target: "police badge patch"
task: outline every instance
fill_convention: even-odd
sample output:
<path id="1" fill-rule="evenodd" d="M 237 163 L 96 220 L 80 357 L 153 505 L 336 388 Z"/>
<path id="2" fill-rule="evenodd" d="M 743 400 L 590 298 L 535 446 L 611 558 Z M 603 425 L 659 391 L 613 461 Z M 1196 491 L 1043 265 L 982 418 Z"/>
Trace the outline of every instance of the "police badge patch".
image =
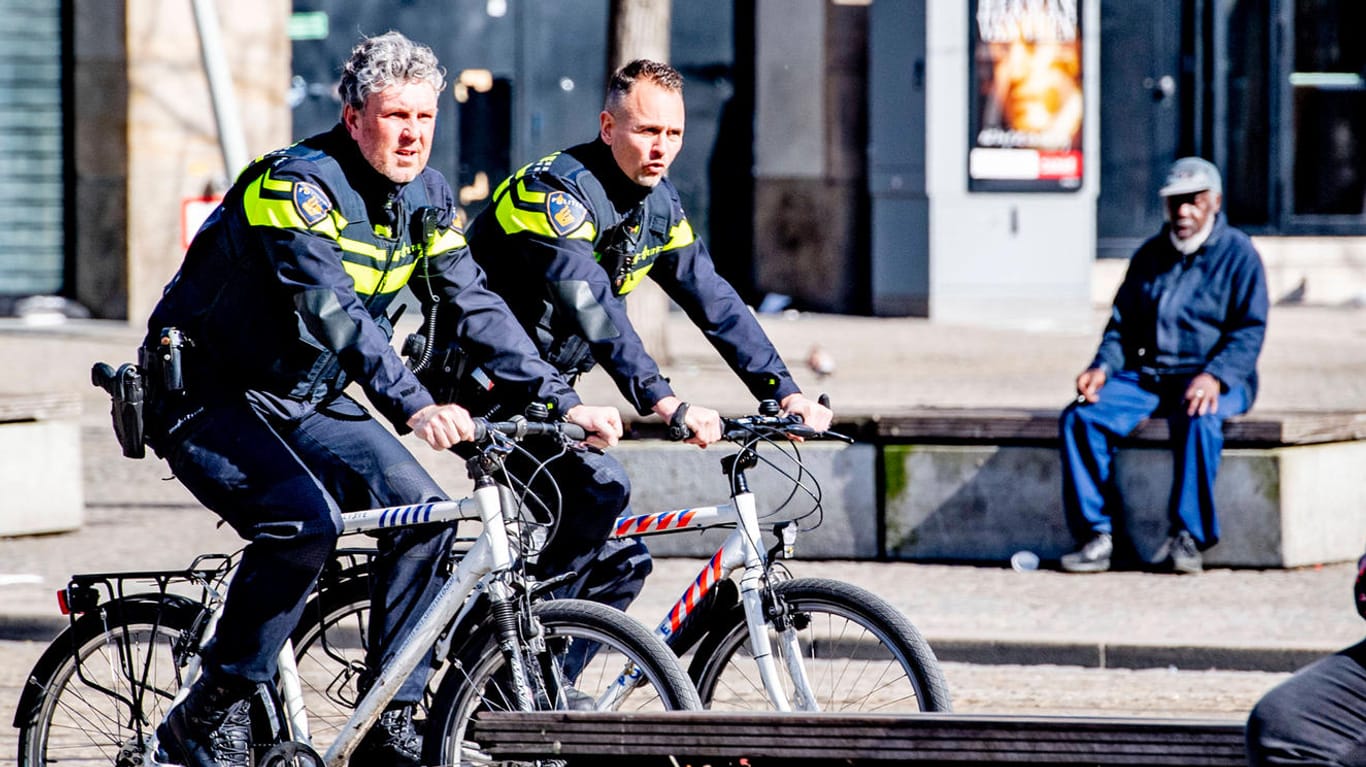
<path id="1" fill-rule="evenodd" d="M 547 195 L 546 206 L 547 216 L 555 232 L 561 236 L 566 236 L 579 228 L 587 218 L 587 209 L 576 199 L 562 191 L 555 191 Z"/>
<path id="2" fill-rule="evenodd" d="M 332 207 L 330 200 L 322 192 L 318 187 L 308 182 L 301 182 L 293 183 L 292 198 L 297 212 L 307 225 L 311 227 L 323 220 Z"/>

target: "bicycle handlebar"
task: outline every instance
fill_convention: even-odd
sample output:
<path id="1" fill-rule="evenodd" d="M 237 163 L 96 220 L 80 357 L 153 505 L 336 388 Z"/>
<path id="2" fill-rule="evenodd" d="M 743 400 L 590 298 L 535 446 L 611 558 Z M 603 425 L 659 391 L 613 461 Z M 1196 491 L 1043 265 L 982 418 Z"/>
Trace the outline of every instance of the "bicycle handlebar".
<path id="1" fill-rule="evenodd" d="M 474 442 L 481 443 L 488 441 L 491 433 L 497 433 L 511 438 L 517 442 L 529 437 L 546 437 L 559 436 L 574 441 L 581 441 L 587 438 L 587 430 L 576 424 L 561 422 L 535 422 L 520 418 L 508 421 L 490 421 L 480 418 L 474 419 L 475 431 Z"/>
<path id="2" fill-rule="evenodd" d="M 722 439 L 733 442 L 742 442 L 763 433 L 811 439 L 836 439 L 852 443 L 854 438 L 829 430 L 820 432 L 804 424 L 800 416 L 795 414 L 783 415 L 767 415 L 762 413 L 756 415 L 737 417 L 721 417 L 723 428 Z M 681 421 L 670 425 L 669 439 L 673 441 L 683 441 L 692 436 L 692 431 Z M 822 405 L 828 406 L 828 398 L 822 395 Z"/>

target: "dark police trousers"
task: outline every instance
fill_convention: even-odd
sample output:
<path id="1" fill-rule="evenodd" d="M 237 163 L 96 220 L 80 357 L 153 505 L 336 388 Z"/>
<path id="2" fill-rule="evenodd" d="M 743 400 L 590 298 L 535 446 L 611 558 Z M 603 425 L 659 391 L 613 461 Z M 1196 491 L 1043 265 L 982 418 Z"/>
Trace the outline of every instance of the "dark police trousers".
<path id="1" fill-rule="evenodd" d="M 1362 642 L 1305 667 L 1267 693 L 1254 708 L 1247 723 L 1247 741 L 1249 764 L 1253 767 L 1276 765 L 1332 765 L 1342 767 L 1366 767 L 1366 642 Z"/>
<path id="2" fill-rule="evenodd" d="M 159 447 L 177 477 L 203 505 L 214 511 L 248 542 L 230 586 L 215 640 L 205 654 L 211 668 L 259 682 L 272 680 L 279 651 L 298 623 L 311 588 L 335 548 L 340 528 L 340 512 L 447 499 L 443 492 L 394 435 L 345 395 L 314 408 L 253 393 L 178 406 L 166 414 L 166 422 L 183 421 Z M 407 635 L 444 581 L 439 564 L 455 532 L 452 526 L 428 525 L 384 533 L 379 537 L 371 618 L 372 636 L 367 661 L 373 670 L 392 657 L 395 639 Z M 431 669 L 425 663 L 404 683 L 395 701 L 418 702 Z"/>
<path id="3" fill-rule="evenodd" d="M 590 451 L 570 451 L 553 459 L 535 475 L 531 485 L 535 495 L 553 509 L 557 498 L 560 518 L 530 572 L 541 581 L 571 571 L 578 576 L 554 591 L 557 597 L 586 599 L 624 610 L 639 593 L 653 566 L 648 551 L 639 539 L 607 540 L 617 517 L 627 511 L 630 495 L 630 481 L 622 465 L 608 454 Z M 514 477 L 525 483 L 541 461 L 560 452 L 559 447 L 524 443 L 534 458 L 515 453 L 508 458 L 507 467 Z"/>

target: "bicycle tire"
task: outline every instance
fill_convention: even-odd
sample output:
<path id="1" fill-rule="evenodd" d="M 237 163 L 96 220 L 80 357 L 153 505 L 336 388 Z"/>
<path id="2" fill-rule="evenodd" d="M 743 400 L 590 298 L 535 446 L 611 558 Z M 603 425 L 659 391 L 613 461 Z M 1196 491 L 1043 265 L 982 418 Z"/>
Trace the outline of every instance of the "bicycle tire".
<path id="1" fill-rule="evenodd" d="M 145 741 L 163 718 L 181 685 L 186 648 L 198 646 L 195 637 L 205 608 L 194 602 L 152 598 L 119 599 L 77 619 L 53 641 L 32 672 L 26 685 L 37 692 L 18 712 L 18 767 L 46 767 L 60 762 L 65 767 L 80 765 L 141 766 Z"/>
<path id="2" fill-rule="evenodd" d="M 884 600 L 859 587 L 831 579 L 805 578 L 777 582 L 768 597 L 788 612 L 799 634 L 806 670 L 820 711 L 855 713 L 903 713 L 917 711 L 950 712 L 951 698 L 938 661 L 926 640 L 905 616 Z M 736 605 L 713 618 L 689 668 L 704 706 L 713 710 L 757 710 L 772 706 L 750 653 L 748 629 L 742 605 Z M 770 621 L 769 634 L 781 672 L 783 648 Z M 794 687 L 782 671 L 790 697 Z"/>
<path id="3" fill-rule="evenodd" d="M 569 599 L 540 602 L 533 609 L 545 633 L 546 643 L 557 660 L 566 642 L 589 641 L 601 643 L 590 664 L 571 683 L 580 692 L 597 699 L 624 669 L 627 658 L 637 665 L 649 690 L 635 688 L 619 710 L 642 711 L 675 710 L 695 710 L 700 707 L 695 689 L 670 650 L 643 626 L 610 607 L 580 600 Z M 484 710 L 513 710 L 500 672 L 506 664 L 491 627 L 487 622 L 455 653 L 455 663 L 437 688 L 424 742 L 424 764 L 485 765 L 494 761 L 470 739 L 468 731 L 474 713 Z"/>

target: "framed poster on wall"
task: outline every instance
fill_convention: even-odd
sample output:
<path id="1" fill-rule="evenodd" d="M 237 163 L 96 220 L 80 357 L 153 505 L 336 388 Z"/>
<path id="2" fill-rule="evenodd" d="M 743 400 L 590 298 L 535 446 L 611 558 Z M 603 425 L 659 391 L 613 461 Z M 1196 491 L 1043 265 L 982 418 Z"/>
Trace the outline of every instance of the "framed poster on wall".
<path id="1" fill-rule="evenodd" d="M 1053 192 L 1077 190 L 1082 183 L 1084 94 L 1082 60 L 1081 0 L 972 0 L 969 5 L 970 82 L 973 92 L 970 101 L 968 172 L 969 191 Z"/>

